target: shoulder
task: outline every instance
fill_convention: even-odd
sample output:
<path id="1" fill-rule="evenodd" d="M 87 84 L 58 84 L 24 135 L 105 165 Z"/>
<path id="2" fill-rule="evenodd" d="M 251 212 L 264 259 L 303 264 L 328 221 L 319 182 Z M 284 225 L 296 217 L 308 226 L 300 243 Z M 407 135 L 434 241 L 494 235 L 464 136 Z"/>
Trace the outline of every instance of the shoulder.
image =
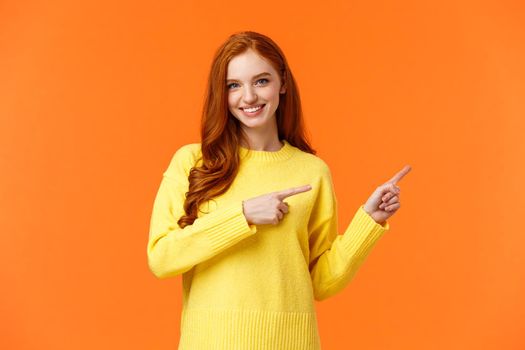
<path id="1" fill-rule="evenodd" d="M 306 168 L 320 175 L 325 176 L 330 176 L 330 167 L 320 156 L 299 150 L 300 155 L 298 157 L 299 161 L 304 164 L 304 168 Z"/>
<path id="2" fill-rule="evenodd" d="M 183 145 L 176 149 L 171 158 L 169 165 L 164 174 L 165 176 L 172 177 L 182 176 L 183 175 L 187 177 L 191 169 L 197 162 L 201 156 L 201 143 L 189 143 Z"/>
<path id="3" fill-rule="evenodd" d="M 174 154 L 172 159 L 174 159 L 178 161 L 182 161 L 190 159 L 195 159 L 199 157 L 200 155 L 201 147 L 201 143 L 189 143 L 181 146 L 176 150 Z"/>

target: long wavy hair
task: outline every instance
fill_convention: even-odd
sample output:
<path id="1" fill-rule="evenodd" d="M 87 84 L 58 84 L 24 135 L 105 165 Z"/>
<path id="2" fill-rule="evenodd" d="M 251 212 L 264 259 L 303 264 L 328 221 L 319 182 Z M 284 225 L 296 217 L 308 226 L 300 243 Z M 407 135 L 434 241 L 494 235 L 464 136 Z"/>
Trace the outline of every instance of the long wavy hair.
<path id="1" fill-rule="evenodd" d="M 311 147 L 305 134 L 299 90 L 283 52 L 273 40 L 262 34 L 251 31 L 244 31 L 233 34 L 219 47 L 214 56 L 208 78 L 207 91 L 201 121 L 201 147 L 202 155 L 189 172 L 189 190 L 186 194 L 184 206 L 185 213 L 178 221 L 178 225 L 182 228 L 193 223 L 198 216 L 199 207 L 204 203 L 226 192 L 237 175 L 240 162 L 238 147 L 242 140 L 247 144 L 248 139 L 238 120 L 230 112 L 228 106 L 228 92 L 226 83 L 228 63 L 236 56 L 251 48 L 270 63 L 276 71 L 281 74 L 281 81 L 286 87 L 286 93 L 280 94 L 276 117 L 279 140 L 286 139 L 289 143 L 305 152 L 316 154 L 316 150 Z"/>

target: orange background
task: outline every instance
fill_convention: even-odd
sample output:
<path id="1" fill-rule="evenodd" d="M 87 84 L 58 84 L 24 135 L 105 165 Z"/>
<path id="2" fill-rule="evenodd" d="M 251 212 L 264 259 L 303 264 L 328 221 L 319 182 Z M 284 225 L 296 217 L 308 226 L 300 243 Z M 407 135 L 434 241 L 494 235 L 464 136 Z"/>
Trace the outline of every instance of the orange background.
<path id="1" fill-rule="evenodd" d="M 331 167 L 339 205 L 340 232 L 348 225 L 355 210 L 380 185 L 408 163 L 413 169 L 399 184 L 402 190 L 400 210 L 389 220 L 392 229 L 382 238 L 349 286 L 341 293 L 317 305 L 323 349 L 525 349 L 525 241 L 523 237 L 524 189 L 525 7 L 521 1 L 464 2 L 378 1 L 323 1 L 323 8 L 279 1 L 252 2 L 122 1 L 8 1 L 0 3 L 0 129 L 1 319 L 0 349 L 175 349 L 178 342 L 181 305 L 181 277 L 158 281 L 148 269 L 145 249 L 154 197 L 173 152 L 184 143 L 199 142 L 199 124 L 207 75 L 214 51 L 231 33 L 241 30 L 256 30 L 273 38 L 283 49 L 299 85 L 309 134 L 318 153 Z"/>

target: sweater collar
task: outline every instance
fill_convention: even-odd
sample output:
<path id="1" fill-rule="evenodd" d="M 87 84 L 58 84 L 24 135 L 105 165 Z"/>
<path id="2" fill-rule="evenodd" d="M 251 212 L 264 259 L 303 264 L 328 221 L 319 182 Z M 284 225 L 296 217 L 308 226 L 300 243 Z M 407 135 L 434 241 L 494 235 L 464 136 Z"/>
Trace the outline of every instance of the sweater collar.
<path id="1" fill-rule="evenodd" d="M 262 151 L 250 149 L 244 147 L 239 145 L 239 154 L 241 159 L 245 160 L 270 161 L 276 161 L 289 159 L 292 156 L 294 148 L 293 146 L 289 144 L 287 140 L 283 139 L 284 140 L 280 140 L 285 144 L 280 150 L 276 151 Z"/>

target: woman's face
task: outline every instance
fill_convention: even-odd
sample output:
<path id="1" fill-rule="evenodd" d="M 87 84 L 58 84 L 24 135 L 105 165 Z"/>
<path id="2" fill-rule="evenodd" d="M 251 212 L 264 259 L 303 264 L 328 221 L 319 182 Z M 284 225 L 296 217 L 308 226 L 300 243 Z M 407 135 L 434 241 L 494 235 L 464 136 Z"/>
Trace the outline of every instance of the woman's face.
<path id="1" fill-rule="evenodd" d="M 268 62 L 251 49 L 244 53 L 234 57 L 228 64 L 226 86 L 228 93 L 228 97 L 229 111 L 241 122 L 244 127 L 253 128 L 266 128 L 275 122 L 275 112 L 279 103 L 279 94 L 285 92 L 285 88 L 281 86 L 281 79 L 278 73 L 269 62 Z M 261 108 L 250 113 L 252 107 Z"/>

